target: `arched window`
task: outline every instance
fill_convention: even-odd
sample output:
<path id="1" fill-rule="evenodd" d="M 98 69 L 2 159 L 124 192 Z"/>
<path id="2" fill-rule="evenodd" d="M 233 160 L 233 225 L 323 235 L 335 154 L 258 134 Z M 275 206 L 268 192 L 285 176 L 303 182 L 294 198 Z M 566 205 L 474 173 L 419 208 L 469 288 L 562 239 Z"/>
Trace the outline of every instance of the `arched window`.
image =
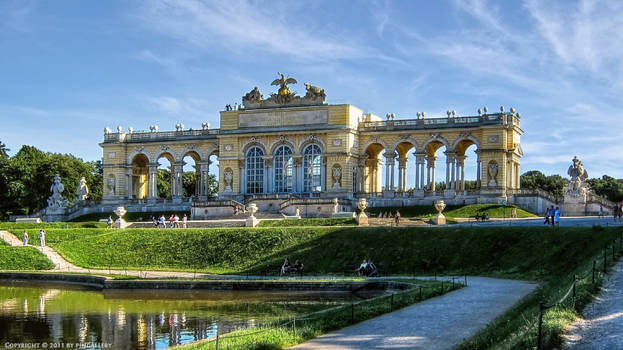
<path id="1" fill-rule="evenodd" d="M 264 161 L 263 159 L 264 153 L 262 149 L 256 146 L 250 148 L 247 152 L 245 162 L 247 186 L 246 191 L 248 193 L 263 193 L 264 177 Z"/>
<path id="2" fill-rule="evenodd" d="M 321 171 L 322 165 L 321 150 L 319 146 L 315 144 L 311 144 L 304 149 L 303 154 L 303 168 L 304 192 L 319 192 L 322 190 L 321 179 Z"/>
<path id="3" fill-rule="evenodd" d="M 292 192 L 293 186 L 293 166 L 292 149 L 286 145 L 281 145 L 275 150 L 274 157 L 274 167 L 275 175 L 274 182 L 275 186 L 274 188 L 276 193 Z"/>

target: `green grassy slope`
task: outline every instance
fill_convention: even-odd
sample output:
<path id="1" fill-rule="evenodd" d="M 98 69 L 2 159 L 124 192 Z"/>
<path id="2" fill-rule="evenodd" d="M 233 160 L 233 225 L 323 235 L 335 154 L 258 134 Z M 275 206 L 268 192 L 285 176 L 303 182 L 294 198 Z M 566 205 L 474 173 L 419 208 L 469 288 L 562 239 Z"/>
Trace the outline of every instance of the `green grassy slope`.
<path id="1" fill-rule="evenodd" d="M 512 210 L 514 206 L 506 206 L 494 204 L 473 204 L 461 206 L 448 205 L 442 213 L 449 218 L 464 218 L 473 217 L 477 214 L 481 214 L 486 211 L 491 218 L 497 218 L 510 217 Z M 398 209 L 403 217 L 414 217 L 427 218 L 437 214 L 436 209 L 432 206 L 410 206 L 408 207 L 376 207 L 368 208 L 367 211 L 376 216 L 380 213 L 390 212 L 395 213 Z M 517 215 L 519 218 L 536 217 L 536 215 L 517 207 Z"/>
<path id="2" fill-rule="evenodd" d="M 53 268 L 54 266 L 47 258 L 34 247 L 12 247 L 7 245 L 2 241 L 0 239 L 0 270 L 44 270 Z"/>

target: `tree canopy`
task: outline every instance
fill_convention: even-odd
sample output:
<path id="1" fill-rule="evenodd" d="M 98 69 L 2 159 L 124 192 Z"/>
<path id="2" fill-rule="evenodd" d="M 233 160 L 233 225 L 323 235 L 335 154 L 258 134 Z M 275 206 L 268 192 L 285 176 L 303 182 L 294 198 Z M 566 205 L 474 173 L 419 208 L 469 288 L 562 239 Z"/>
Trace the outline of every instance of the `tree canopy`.
<path id="1" fill-rule="evenodd" d="M 559 175 L 554 175 L 546 176 L 541 172 L 537 170 L 532 170 L 521 175 L 521 188 L 534 189 L 539 189 L 547 192 L 560 199 L 564 196 L 563 192 L 564 188 L 569 182 L 569 180 Z"/>
<path id="2" fill-rule="evenodd" d="M 0 157 L 0 217 L 5 218 L 9 215 L 27 215 L 45 207 L 47 198 L 51 195 L 50 188 L 55 174 L 59 174 L 66 190 L 62 193 L 64 198 L 70 202 L 75 201 L 77 186 L 81 177 L 85 177 L 90 191 L 88 199 L 99 200 L 102 196 L 102 169 L 101 162 L 86 162 L 81 159 L 69 154 L 47 153 L 32 146 L 24 145 L 16 154 L 10 157 Z"/>
<path id="3" fill-rule="evenodd" d="M 601 178 L 596 178 L 588 179 L 587 181 L 594 193 L 602 197 L 604 197 L 614 202 L 623 202 L 623 179 L 616 179 L 609 176 L 605 175 Z"/>

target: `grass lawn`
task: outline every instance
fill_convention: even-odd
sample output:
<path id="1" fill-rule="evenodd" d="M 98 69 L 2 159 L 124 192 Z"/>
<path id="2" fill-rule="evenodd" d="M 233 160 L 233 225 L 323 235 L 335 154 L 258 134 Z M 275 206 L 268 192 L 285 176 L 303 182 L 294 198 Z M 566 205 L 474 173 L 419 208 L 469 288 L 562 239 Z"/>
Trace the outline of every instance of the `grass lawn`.
<path id="1" fill-rule="evenodd" d="M 106 223 L 102 223 L 95 221 L 90 221 L 88 222 L 52 222 L 32 223 L 10 222 L 0 222 L 0 230 L 7 230 L 15 233 L 19 230 L 29 229 L 33 229 L 66 228 L 104 228 L 108 225 Z"/>
<path id="2" fill-rule="evenodd" d="M 258 226 L 261 227 L 281 227 L 304 226 L 354 226 L 356 221 L 352 218 L 304 218 L 302 219 L 280 219 L 270 220 L 272 219 L 261 220 Z"/>
<path id="3" fill-rule="evenodd" d="M 34 247 L 28 247 L 18 246 L 14 247 L 7 245 L 4 241 L 0 240 L 0 270 L 44 270 L 53 268 L 54 266 L 47 258 Z"/>
<path id="4" fill-rule="evenodd" d="M 171 214 L 177 214 L 181 219 L 185 213 L 190 218 L 190 211 L 180 211 L 166 212 L 160 211 L 158 212 L 130 212 L 126 213 L 123 217 L 125 221 L 130 222 L 151 221 L 152 216 L 157 217 L 164 214 L 167 219 Z M 70 220 L 70 222 L 73 222 L 77 224 L 84 222 L 97 221 L 101 219 L 107 219 L 112 214 L 113 220 L 117 219 L 115 215 L 111 213 L 90 213 Z M 104 223 L 104 227 L 106 226 Z"/>
<path id="5" fill-rule="evenodd" d="M 448 205 L 442 213 L 448 218 L 466 218 L 473 217 L 477 214 L 481 214 L 486 211 L 491 218 L 497 218 L 510 217 L 512 211 L 515 206 L 506 206 L 494 204 L 471 204 L 462 206 Z M 372 207 L 365 210 L 377 217 L 379 213 L 389 212 L 394 213 L 399 210 L 402 217 L 407 217 L 428 218 L 437 215 L 437 210 L 432 206 L 387 207 Z M 517 207 L 517 217 L 520 218 L 534 217 L 538 216 Z"/>

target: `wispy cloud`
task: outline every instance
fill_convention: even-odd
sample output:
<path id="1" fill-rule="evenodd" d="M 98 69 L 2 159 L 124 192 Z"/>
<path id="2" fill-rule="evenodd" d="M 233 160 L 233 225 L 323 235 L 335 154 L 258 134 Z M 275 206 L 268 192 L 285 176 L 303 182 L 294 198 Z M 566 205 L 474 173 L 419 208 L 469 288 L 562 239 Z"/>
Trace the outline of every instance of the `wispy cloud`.
<path id="1" fill-rule="evenodd" d="M 303 27 L 290 21 L 278 4 L 266 3 L 261 4 L 244 1 L 228 1 L 206 2 L 194 0 L 158 0 L 144 3 L 139 16 L 147 27 L 189 44 L 207 50 L 224 50 L 247 56 L 252 51 L 256 57 L 259 53 L 267 53 L 285 55 L 291 58 L 304 61 L 329 61 L 370 57 L 370 48 L 350 40 L 346 40 L 337 33 L 328 33 L 317 27 Z"/>

